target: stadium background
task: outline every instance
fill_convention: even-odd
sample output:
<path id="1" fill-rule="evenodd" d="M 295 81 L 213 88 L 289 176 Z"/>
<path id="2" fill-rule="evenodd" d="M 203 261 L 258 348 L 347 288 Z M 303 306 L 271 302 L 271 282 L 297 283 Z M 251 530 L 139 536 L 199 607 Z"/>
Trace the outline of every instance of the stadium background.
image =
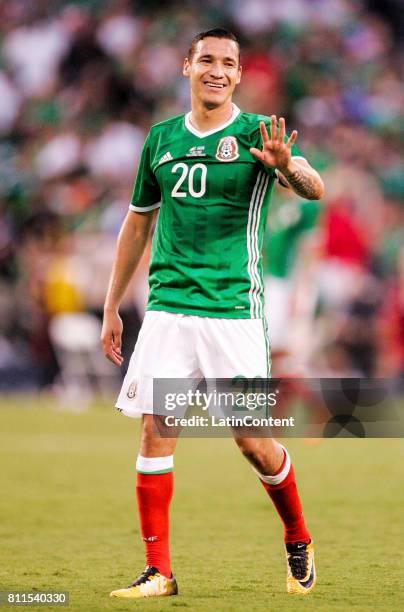
<path id="1" fill-rule="evenodd" d="M 129 492 L 118 504 L 117 498 L 128 488 L 136 442 L 133 426 L 107 409 L 122 374 L 105 363 L 98 346 L 99 322 L 118 229 L 126 213 L 142 145 L 150 124 L 189 109 L 188 83 L 181 75 L 182 59 L 194 34 L 209 27 L 226 26 L 241 38 L 244 75 L 235 100 L 243 110 L 286 116 L 287 126 L 299 129 L 299 146 L 324 177 L 327 193 L 311 231 L 298 232 L 299 207 L 295 198 L 279 187 L 271 209 L 290 211 L 282 220 L 286 247 L 280 267 L 271 269 L 271 232 L 277 232 L 270 219 L 265 256 L 267 274 L 288 278 L 293 290 L 293 328 L 291 338 L 296 363 L 310 376 L 355 375 L 386 377 L 399 389 L 404 368 L 404 314 L 403 183 L 399 142 L 403 96 L 400 74 L 403 64 L 398 43 L 400 17 L 398 1 L 308 0 L 218 0 L 170 2 L 7 0 L 0 3 L 0 375 L 3 473 L 2 530 L 12 545 L 3 568 L 2 588 L 61 586 L 74 580 L 85 602 L 87 580 L 100 589 L 98 604 L 84 603 L 82 610 L 101 610 L 103 593 L 128 577 L 120 557 L 135 528 L 127 511 L 133 502 Z M 331 537 L 335 564 L 339 564 L 351 529 L 365 539 L 385 529 L 385 549 L 379 541 L 368 552 L 381 576 L 390 577 L 389 609 L 395 600 L 395 568 L 387 562 L 396 534 L 398 491 L 384 481 L 383 504 L 372 489 L 373 475 L 395 465 L 402 445 L 359 446 L 355 441 L 342 449 L 330 441 L 312 449 L 296 441 L 293 448 L 298 456 L 307 497 L 322 510 L 318 530 L 329 536 L 329 521 L 353 496 L 352 513 L 340 518 L 340 531 Z M 186 441 L 178 456 L 203 462 L 209 475 L 196 490 L 188 467 L 179 482 L 177 518 L 195 510 L 191 500 L 203 492 L 218 506 L 213 525 L 221 525 L 220 516 L 236 532 L 245 512 L 257 512 L 262 521 L 265 501 L 253 482 L 239 510 L 230 521 L 219 495 L 224 483 L 215 480 L 215 456 L 230 469 L 235 458 L 220 442 L 203 441 Z M 123 303 L 122 314 L 125 323 L 124 354 L 130 355 L 144 312 L 147 289 L 147 253 Z M 322 553 L 333 599 L 323 601 L 324 609 L 367 609 L 366 599 L 356 600 L 360 585 L 339 602 L 335 586 L 340 578 Z M 192 529 L 201 534 L 201 556 L 221 559 L 209 546 L 210 531 L 195 518 Z M 245 610 L 253 584 L 239 558 L 235 563 L 238 581 L 247 580 L 246 592 L 237 594 Z M 187 527 L 177 520 L 178 552 L 177 566 L 187 558 Z M 346 489 L 324 496 L 328 469 L 346 482 Z M 218 610 L 227 597 L 225 568 L 221 566 Z M 362 581 L 367 581 L 362 548 L 354 552 Z M 379 586 L 367 584 L 376 606 L 384 605 Z M 355 518 L 366 508 L 371 518 L 362 532 Z M 232 475 L 226 489 L 229 501 L 241 483 Z M 240 552 L 264 562 L 260 550 L 246 546 Z M 360 485 L 349 472 L 353 461 L 361 466 Z M 86 553 L 75 547 L 75 519 Z M 102 517 L 88 497 L 106 504 Z M 105 554 L 114 563 L 112 572 L 105 569 Z M 97 568 L 97 580 L 86 572 L 89 565 Z M 318 461 L 326 468 L 312 480 Z M 123 535 L 110 521 L 120 524 L 127 519 Z M 276 609 L 287 609 L 287 603 L 279 598 Z M 64 412 L 63 408 L 88 411 L 79 414 Z M 387 564 L 377 565 L 382 550 Z M 223 545 L 231 551 L 229 532 Z M 89 553 L 101 542 L 95 558 Z M 240 467 L 243 479 L 249 467 Z M 199 610 L 196 598 L 189 605 Z"/>
<path id="2" fill-rule="evenodd" d="M 332 372 L 397 378 L 402 372 L 404 355 L 403 320 L 404 298 L 402 292 L 404 269 L 402 196 L 404 188 L 400 167 L 399 140 L 402 100 L 398 43 L 398 2 L 350 2 L 343 0 L 265 2 L 232 0 L 227 2 L 5 2 L 1 3 L 0 90 L 0 202 L 0 384 L 3 389 L 51 389 L 57 382 L 58 365 L 49 335 L 49 323 L 53 316 L 67 311 L 85 311 L 100 315 L 118 228 L 127 210 L 142 144 L 150 124 L 188 109 L 188 84 L 181 74 L 181 63 L 194 32 L 220 24 L 235 30 L 242 40 L 244 76 L 236 100 L 245 111 L 284 114 L 289 127 L 300 129 L 299 146 L 324 177 L 327 191 L 311 240 L 294 240 L 292 215 L 282 221 L 293 229 L 284 235 L 291 246 L 285 257 L 299 263 L 283 267 L 298 288 L 295 320 L 303 321 L 294 337 L 294 350 L 313 377 Z M 147 268 L 145 260 L 124 302 L 125 355 L 130 354 L 144 312 Z M 292 199 L 279 187 L 276 198 L 283 203 Z"/>

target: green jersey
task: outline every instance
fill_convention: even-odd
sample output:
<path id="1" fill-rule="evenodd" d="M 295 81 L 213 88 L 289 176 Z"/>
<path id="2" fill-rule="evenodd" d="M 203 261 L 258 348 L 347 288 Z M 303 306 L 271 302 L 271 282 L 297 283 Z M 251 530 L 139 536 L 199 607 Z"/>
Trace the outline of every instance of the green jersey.
<path id="1" fill-rule="evenodd" d="M 270 118 L 242 112 L 233 105 L 233 114 L 228 122 L 216 129 L 200 133 L 190 122 L 190 113 L 169 119 L 152 127 L 144 145 L 130 207 L 133 211 L 142 212 L 161 207 L 152 243 L 149 282 L 150 288 L 147 309 L 221 318 L 262 318 L 264 311 L 264 291 L 261 254 L 269 201 L 276 175 L 275 171 L 264 166 L 251 155 L 249 147 L 261 147 L 259 121 L 264 119 L 268 125 Z M 292 155 L 300 155 L 295 147 Z"/>

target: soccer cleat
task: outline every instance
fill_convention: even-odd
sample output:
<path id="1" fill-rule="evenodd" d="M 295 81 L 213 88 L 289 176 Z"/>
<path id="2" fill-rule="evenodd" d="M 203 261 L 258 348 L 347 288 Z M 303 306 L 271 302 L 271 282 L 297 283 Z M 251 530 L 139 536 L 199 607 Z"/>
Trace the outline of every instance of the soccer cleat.
<path id="1" fill-rule="evenodd" d="M 113 591 L 110 593 L 110 597 L 133 599 L 135 598 L 158 597 L 174 595 L 178 594 L 178 588 L 177 583 L 174 577 L 168 578 L 160 574 L 156 568 L 151 566 L 146 566 L 144 571 L 132 584 L 125 588 Z"/>
<path id="2" fill-rule="evenodd" d="M 310 593 L 316 582 L 316 573 L 314 559 L 314 550 L 313 543 L 306 544 L 302 542 L 292 543 L 286 544 L 287 570 L 287 592 L 291 594 L 299 594 L 304 595 Z"/>

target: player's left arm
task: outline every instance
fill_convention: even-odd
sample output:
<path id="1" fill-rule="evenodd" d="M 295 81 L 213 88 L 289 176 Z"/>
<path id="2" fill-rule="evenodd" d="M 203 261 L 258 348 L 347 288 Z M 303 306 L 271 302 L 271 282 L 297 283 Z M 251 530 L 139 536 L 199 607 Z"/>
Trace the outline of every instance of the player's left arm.
<path id="1" fill-rule="evenodd" d="M 260 121 L 260 129 L 262 141 L 262 150 L 255 148 L 250 149 L 251 154 L 259 160 L 264 165 L 277 170 L 278 176 L 281 183 L 290 188 L 297 194 L 302 197 L 311 200 L 316 200 L 322 198 L 324 194 L 324 185 L 320 176 L 316 170 L 310 166 L 306 159 L 292 156 L 292 145 L 297 141 L 298 134 L 295 129 L 288 139 L 285 138 L 286 134 L 285 122 L 284 118 L 279 118 L 279 130 L 278 128 L 276 115 L 271 115 L 270 134 L 269 136 L 264 122 Z"/>

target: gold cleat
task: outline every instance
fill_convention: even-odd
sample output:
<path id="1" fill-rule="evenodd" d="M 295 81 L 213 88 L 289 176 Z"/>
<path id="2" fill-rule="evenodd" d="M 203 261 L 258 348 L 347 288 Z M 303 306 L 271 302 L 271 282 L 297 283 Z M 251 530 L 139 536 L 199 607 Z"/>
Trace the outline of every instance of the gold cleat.
<path id="1" fill-rule="evenodd" d="M 314 550 L 313 543 L 306 544 L 301 542 L 290 544 L 286 544 L 287 572 L 287 592 L 290 594 L 296 594 L 305 595 L 311 592 L 315 585 L 316 581 L 316 573 L 314 559 Z"/>
<path id="2" fill-rule="evenodd" d="M 134 583 L 125 588 L 113 591 L 109 594 L 111 598 L 121 598 L 130 599 L 150 597 L 160 597 L 174 595 L 178 594 L 178 586 L 174 577 L 168 578 L 162 575 L 158 572 L 157 568 L 153 567 L 147 566 L 144 571 Z"/>

